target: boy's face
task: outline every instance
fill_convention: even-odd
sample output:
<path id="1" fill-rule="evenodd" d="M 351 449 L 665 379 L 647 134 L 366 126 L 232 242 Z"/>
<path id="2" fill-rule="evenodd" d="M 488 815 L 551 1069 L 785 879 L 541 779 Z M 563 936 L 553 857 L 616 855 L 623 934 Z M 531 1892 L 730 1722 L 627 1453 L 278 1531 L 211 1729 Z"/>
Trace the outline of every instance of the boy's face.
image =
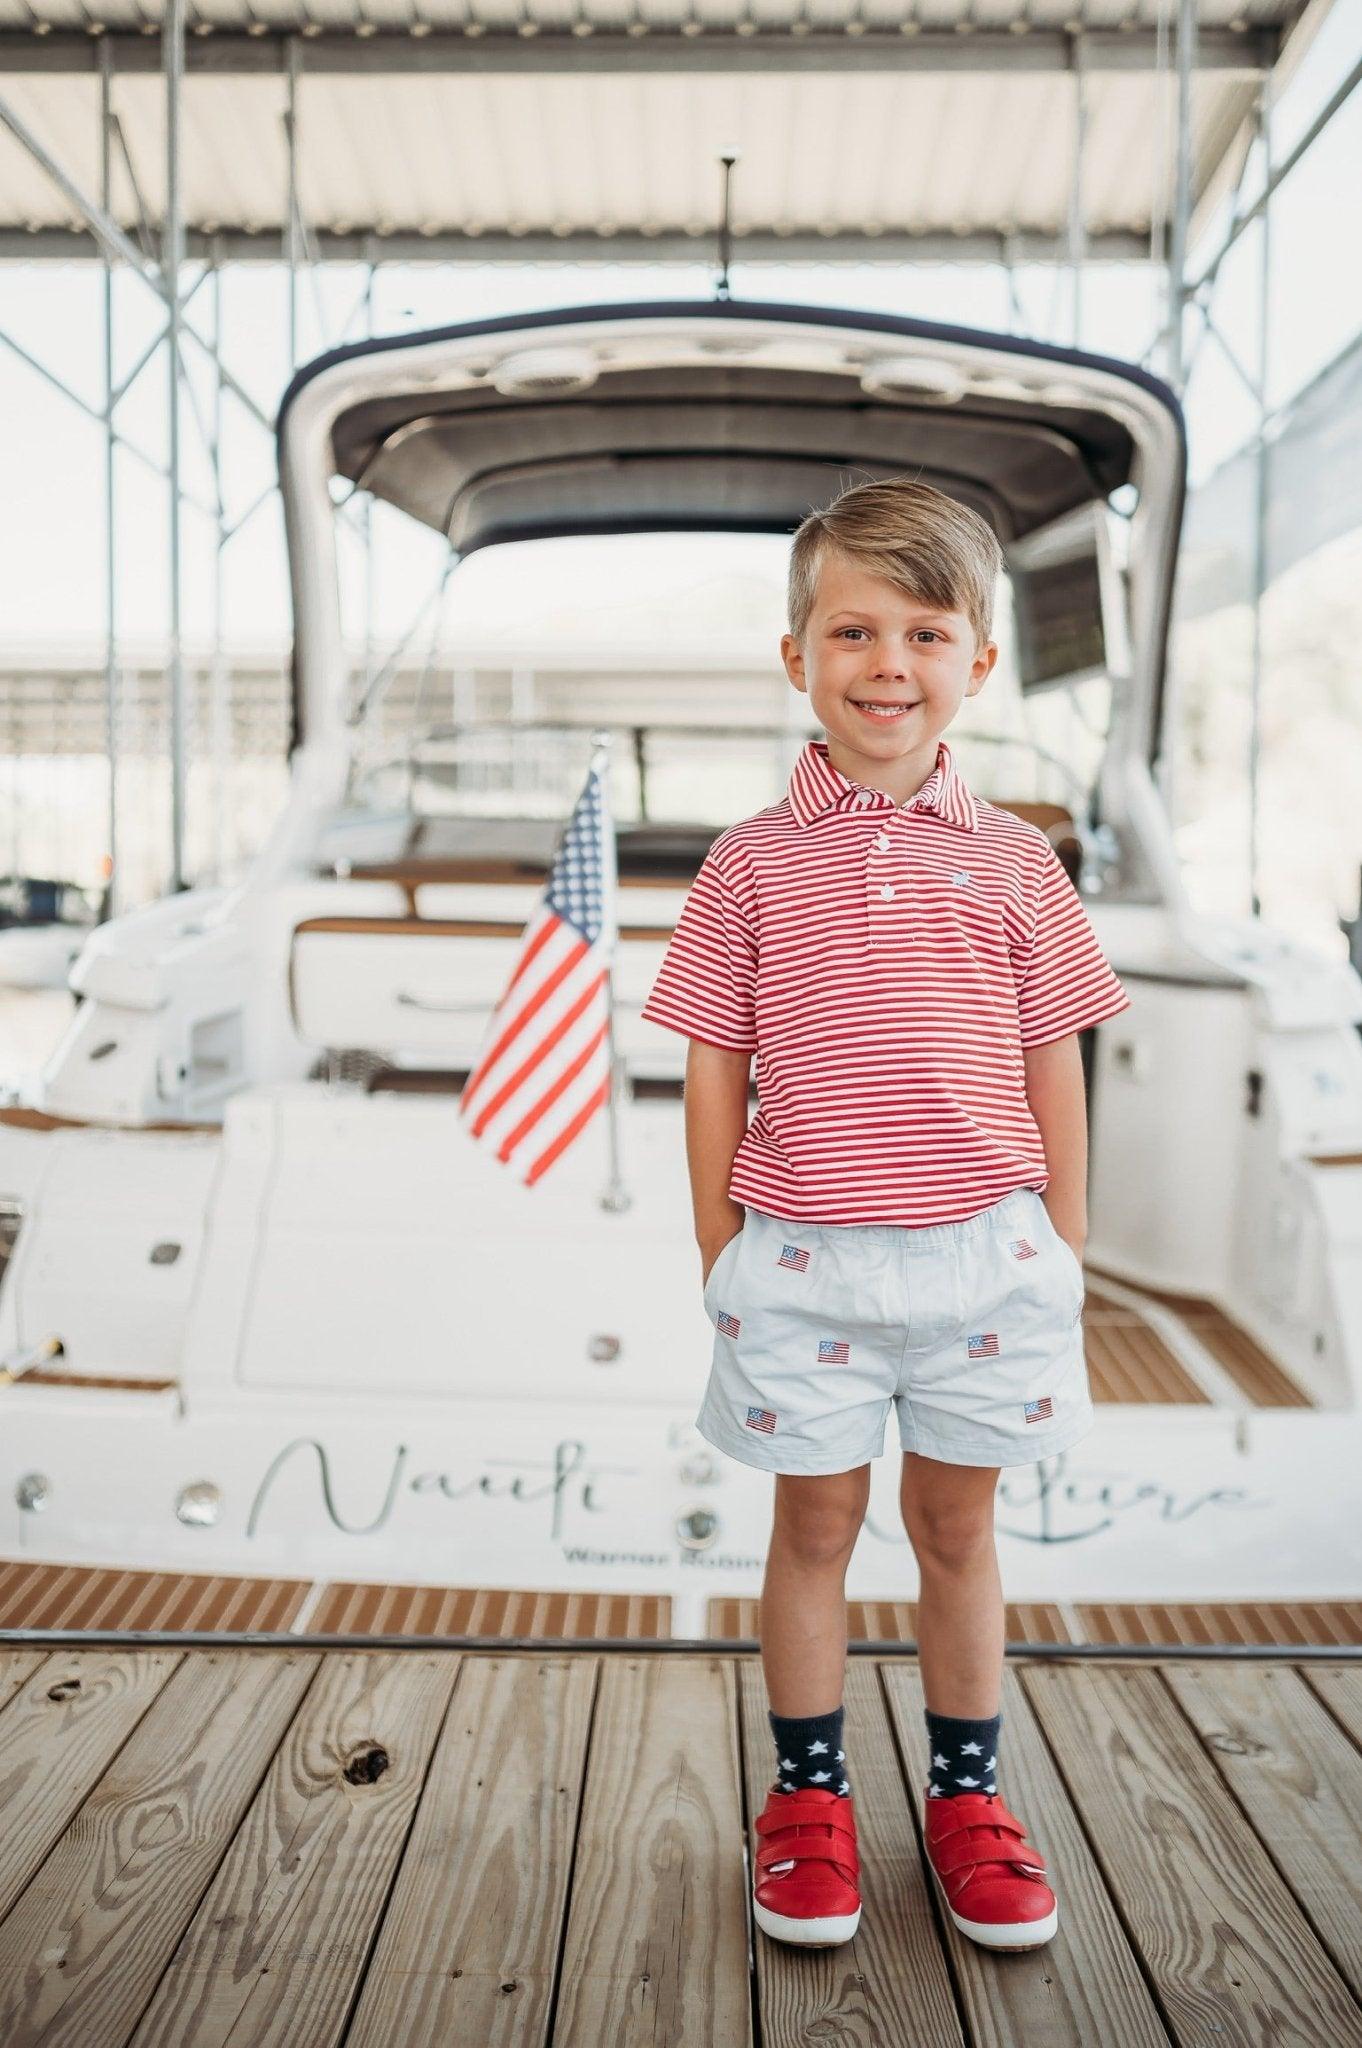
<path id="1" fill-rule="evenodd" d="M 825 549 L 802 647 L 789 632 L 782 638 L 781 653 L 791 684 L 808 695 L 814 713 L 827 735 L 830 762 L 853 780 L 881 789 L 901 800 L 914 793 L 935 767 L 938 738 L 957 714 L 964 699 L 978 693 L 997 659 L 997 645 L 991 639 L 976 648 L 974 630 L 965 613 L 935 609 L 830 549 Z"/>

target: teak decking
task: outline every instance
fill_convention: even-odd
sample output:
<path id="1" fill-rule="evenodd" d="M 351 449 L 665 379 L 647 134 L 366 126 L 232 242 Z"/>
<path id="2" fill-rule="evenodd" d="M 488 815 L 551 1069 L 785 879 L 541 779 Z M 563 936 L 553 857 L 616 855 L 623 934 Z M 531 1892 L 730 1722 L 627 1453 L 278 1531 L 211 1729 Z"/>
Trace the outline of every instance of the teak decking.
<path id="1" fill-rule="evenodd" d="M 924 1874 L 916 1822 L 923 1751 L 919 1674 L 911 1658 L 856 1655 L 847 1664 L 847 1734 L 864 1863 L 864 1921 L 853 1944 L 800 1954 L 749 1932 L 744 1833 L 772 1775 L 765 1693 L 758 1659 L 713 1648 L 490 1652 L 440 1648 L 326 1650 L 297 1647 L 0 1648 L 0 2039 L 7 2048 L 266 2048 L 570 2048 L 788 2048 L 817 2041 L 845 2048 L 1137 2048 L 1362 2044 L 1362 1663 L 1018 1658 L 1006 1674 L 1002 1785 L 1051 1862 L 1062 1904 L 1057 1941 L 1032 1955 L 989 1957 L 944 1929 Z"/>

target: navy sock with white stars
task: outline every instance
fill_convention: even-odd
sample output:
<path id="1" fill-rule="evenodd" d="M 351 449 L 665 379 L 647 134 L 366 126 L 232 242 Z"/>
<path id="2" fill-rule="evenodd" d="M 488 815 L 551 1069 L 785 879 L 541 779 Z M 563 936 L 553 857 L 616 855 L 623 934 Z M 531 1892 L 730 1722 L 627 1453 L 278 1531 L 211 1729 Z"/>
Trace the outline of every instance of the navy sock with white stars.
<path id="1" fill-rule="evenodd" d="M 996 1769 L 1001 1716 L 976 1720 L 939 1715 L 925 1709 L 930 1763 L 928 1797 L 958 1796 L 964 1793 L 997 1793 Z"/>
<path id="2" fill-rule="evenodd" d="M 767 1711 L 776 1746 L 778 1789 L 784 1793 L 810 1787 L 848 1796 L 850 1789 L 842 1744 L 844 1706 L 829 1713 L 805 1718 L 779 1716 Z"/>

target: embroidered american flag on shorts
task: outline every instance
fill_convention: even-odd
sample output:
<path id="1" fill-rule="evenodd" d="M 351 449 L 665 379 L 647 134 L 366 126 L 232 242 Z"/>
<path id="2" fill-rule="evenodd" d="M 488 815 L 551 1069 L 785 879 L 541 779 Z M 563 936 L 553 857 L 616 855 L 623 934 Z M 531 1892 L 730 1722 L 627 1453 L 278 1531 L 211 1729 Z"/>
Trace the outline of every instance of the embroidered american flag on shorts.
<path id="1" fill-rule="evenodd" d="M 849 1343 L 844 1340 L 821 1339 L 818 1345 L 818 1362 L 823 1363 L 833 1363 L 840 1364 L 849 1362 Z"/>
<path id="2" fill-rule="evenodd" d="M 717 1316 L 717 1326 L 720 1332 L 730 1337 L 735 1337 L 739 1334 L 741 1326 L 740 1319 L 725 1311 L 720 1311 Z"/>
<path id="3" fill-rule="evenodd" d="M 968 1357 L 973 1358 L 995 1357 L 999 1355 L 999 1339 L 997 1333 L 969 1334 L 967 1347 Z"/>
<path id="4" fill-rule="evenodd" d="M 1025 1402 L 1024 1407 L 1025 1422 L 1029 1423 L 1052 1418 L 1052 1400 L 1050 1396 L 1041 1399 Z"/>
<path id="5" fill-rule="evenodd" d="M 745 1426 L 762 1433 L 771 1434 L 775 1431 L 776 1414 L 759 1407 L 748 1407 Z"/>
<path id="6" fill-rule="evenodd" d="M 1024 1259 L 1036 1256 L 1036 1248 L 1027 1240 L 1023 1238 L 1009 1242 L 1008 1249 L 1013 1256 L 1019 1259 Z"/>
<path id="7" fill-rule="evenodd" d="M 777 1263 L 781 1267 L 800 1272 L 807 1270 L 810 1254 L 808 1250 L 787 1243 L 783 1248 Z"/>

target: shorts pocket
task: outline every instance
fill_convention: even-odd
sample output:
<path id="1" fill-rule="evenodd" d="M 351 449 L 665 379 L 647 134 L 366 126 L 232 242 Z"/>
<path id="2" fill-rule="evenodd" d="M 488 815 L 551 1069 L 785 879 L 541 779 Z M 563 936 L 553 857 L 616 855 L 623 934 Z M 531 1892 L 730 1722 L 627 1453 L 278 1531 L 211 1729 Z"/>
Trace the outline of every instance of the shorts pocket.
<path id="1" fill-rule="evenodd" d="M 1051 1241 L 1067 1265 L 1076 1306 L 1081 1308 L 1086 1298 L 1086 1278 L 1082 1263 L 1073 1248 L 1057 1229 L 1044 1202 L 1037 1192 L 1037 1203 L 1041 1213 L 1041 1219 Z"/>
<path id="2" fill-rule="evenodd" d="M 736 1261 L 737 1255 L 745 1230 L 745 1222 L 721 1249 L 712 1266 L 702 1292 L 702 1299 L 707 1312 L 713 1314 L 712 1304 L 716 1287 L 724 1282 Z"/>

